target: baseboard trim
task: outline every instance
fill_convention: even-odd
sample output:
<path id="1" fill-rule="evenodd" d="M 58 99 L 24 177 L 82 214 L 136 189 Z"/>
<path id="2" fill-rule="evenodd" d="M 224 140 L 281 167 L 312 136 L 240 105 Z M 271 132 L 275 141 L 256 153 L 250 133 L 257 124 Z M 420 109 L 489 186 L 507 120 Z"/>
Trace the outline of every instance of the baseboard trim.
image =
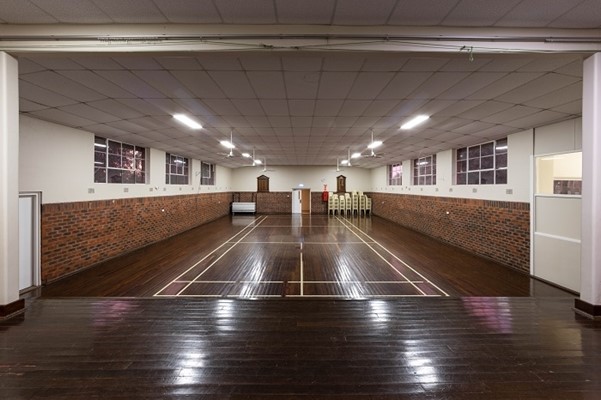
<path id="1" fill-rule="evenodd" d="M 594 305 L 584 301 L 580 299 L 575 299 L 574 308 L 576 312 L 589 318 L 597 320 L 601 320 L 601 305 Z"/>
<path id="2" fill-rule="evenodd" d="M 22 314 L 25 310 L 25 299 L 21 299 L 14 302 L 4 305 L 0 305 L 0 320 L 5 320 L 13 317 L 17 315 Z"/>

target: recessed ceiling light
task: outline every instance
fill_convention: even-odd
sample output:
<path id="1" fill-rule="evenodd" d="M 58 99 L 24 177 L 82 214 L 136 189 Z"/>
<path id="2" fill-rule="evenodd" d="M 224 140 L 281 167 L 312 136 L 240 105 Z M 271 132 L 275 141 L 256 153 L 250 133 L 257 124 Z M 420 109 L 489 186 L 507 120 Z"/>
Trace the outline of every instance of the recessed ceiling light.
<path id="1" fill-rule="evenodd" d="M 189 117 L 183 114 L 176 114 L 172 116 L 174 118 L 185 125 L 193 129 L 202 129 L 202 125 L 193 120 Z"/>
<path id="2" fill-rule="evenodd" d="M 424 122 L 431 117 L 427 116 L 429 115 L 419 115 L 406 122 L 405 124 L 401 125 L 400 129 L 407 130 L 407 129 L 411 129 L 420 124 Z"/>
<path id="3" fill-rule="evenodd" d="M 220 144 L 227 148 L 231 149 L 235 148 L 235 145 L 229 141 L 225 140 L 221 140 L 223 141 L 220 141 Z"/>

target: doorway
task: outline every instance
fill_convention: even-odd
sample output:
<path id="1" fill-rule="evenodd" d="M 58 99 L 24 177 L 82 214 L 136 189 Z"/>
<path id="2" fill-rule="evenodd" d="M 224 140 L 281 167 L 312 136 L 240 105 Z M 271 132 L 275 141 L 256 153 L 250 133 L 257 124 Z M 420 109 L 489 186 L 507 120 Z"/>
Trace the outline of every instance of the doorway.
<path id="1" fill-rule="evenodd" d="M 310 188 L 293 188 L 291 197 L 292 205 L 291 209 L 292 214 L 311 214 L 311 192 Z"/>
<path id="2" fill-rule="evenodd" d="M 34 192 L 32 193 L 20 193 L 19 198 L 19 290 L 23 291 L 40 285 L 40 215 L 41 193 Z"/>

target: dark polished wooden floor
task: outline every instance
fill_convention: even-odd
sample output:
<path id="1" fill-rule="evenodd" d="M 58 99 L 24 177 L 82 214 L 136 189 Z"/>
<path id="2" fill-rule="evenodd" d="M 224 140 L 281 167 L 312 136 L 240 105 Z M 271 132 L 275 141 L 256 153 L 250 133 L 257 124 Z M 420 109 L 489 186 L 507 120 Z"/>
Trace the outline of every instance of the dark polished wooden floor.
<path id="1" fill-rule="evenodd" d="M 246 216 L 226 217 L 174 237 L 101 264 L 46 286 L 41 291 L 42 297 L 131 296 L 135 297 L 158 296 L 235 297 L 241 298 L 322 297 L 354 299 L 417 296 L 566 296 L 572 295 L 513 270 L 445 244 L 377 217 L 344 219 L 330 216 Z"/>
<path id="2" fill-rule="evenodd" d="M 353 399 L 357 400 L 418 399 L 601 399 L 601 323 L 581 317 L 572 311 L 570 298 L 523 298 L 466 297 L 414 298 L 357 301 L 304 299 L 299 301 L 222 299 L 156 298 L 38 298 L 29 300 L 25 316 L 0 323 L 0 399 L 12 399 Z"/>

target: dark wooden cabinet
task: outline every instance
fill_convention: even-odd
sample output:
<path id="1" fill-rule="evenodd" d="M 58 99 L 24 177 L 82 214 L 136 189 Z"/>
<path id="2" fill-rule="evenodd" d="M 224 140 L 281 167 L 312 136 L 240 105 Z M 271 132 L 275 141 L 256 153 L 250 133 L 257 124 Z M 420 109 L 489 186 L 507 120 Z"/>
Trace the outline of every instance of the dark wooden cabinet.
<path id="1" fill-rule="evenodd" d="M 269 177 L 265 176 L 266 175 L 262 175 L 257 178 L 257 192 L 269 192 Z"/>
<path id="2" fill-rule="evenodd" d="M 342 175 L 340 175 L 336 178 L 337 184 L 337 193 L 345 193 L 346 191 L 346 177 Z"/>

